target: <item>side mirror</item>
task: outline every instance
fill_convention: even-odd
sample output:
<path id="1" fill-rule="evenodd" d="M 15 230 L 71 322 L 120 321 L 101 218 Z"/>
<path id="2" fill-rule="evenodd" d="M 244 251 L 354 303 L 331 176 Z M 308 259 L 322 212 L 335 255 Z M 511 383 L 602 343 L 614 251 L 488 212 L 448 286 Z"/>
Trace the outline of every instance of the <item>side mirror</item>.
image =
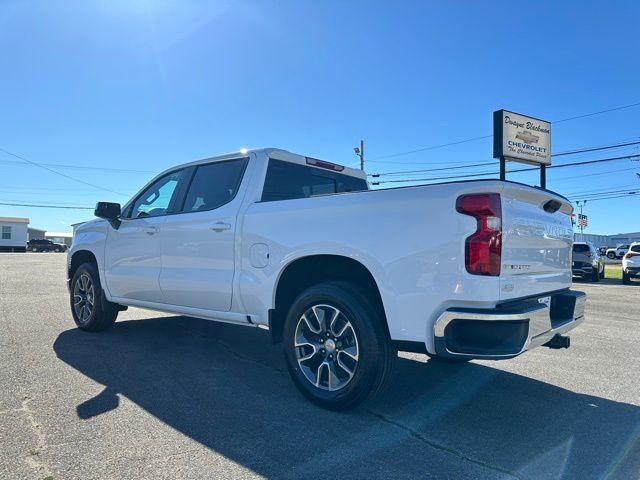
<path id="1" fill-rule="evenodd" d="M 105 219 L 109 222 L 114 229 L 118 229 L 120 225 L 121 207 L 119 203 L 105 202 L 98 202 L 95 207 L 94 214 L 97 217 Z"/>

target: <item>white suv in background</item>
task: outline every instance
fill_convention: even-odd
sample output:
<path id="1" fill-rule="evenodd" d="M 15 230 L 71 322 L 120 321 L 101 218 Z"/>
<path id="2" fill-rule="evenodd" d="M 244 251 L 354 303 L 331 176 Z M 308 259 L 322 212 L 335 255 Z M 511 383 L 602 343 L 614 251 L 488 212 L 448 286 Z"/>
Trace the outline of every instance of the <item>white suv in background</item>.
<path id="1" fill-rule="evenodd" d="M 622 244 L 615 247 L 616 248 L 611 248 L 606 251 L 606 256 L 610 259 L 619 259 L 623 257 L 628 250 L 629 250 L 630 246 L 629 244 Z"/>
<path id="2" fill-rule="evenodd" d="M 640 242 L 635 242 L 630 245 L 628 252 L 624 254 L 622 262 L 622 283 L 626 284 L 630 283 L 630 278 L 640 278 Z"/>

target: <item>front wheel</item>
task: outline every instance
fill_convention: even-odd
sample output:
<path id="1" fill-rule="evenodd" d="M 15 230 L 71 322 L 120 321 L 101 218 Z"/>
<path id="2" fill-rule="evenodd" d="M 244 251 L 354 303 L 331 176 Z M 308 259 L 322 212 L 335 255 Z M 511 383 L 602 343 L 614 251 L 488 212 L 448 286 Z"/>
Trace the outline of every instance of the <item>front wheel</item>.
<path id="1" fill-rule="evenodd" d="M 616 254 L 613 252 L 608 252 L 607 255 L 608 258 L 612 260 L 616 258 Z"/>
<path id="2" fill-rule="evenodd" d="M 331 410 L 346 410 L 356 406 L 382 388 L 389 376 L 397 353 L 390 340 L 384 324 L 385 320 L 372 298 L 357 286 L 344 282 L 321 283 L 304 291 L 291 305 L 285 323 L 283 335 L 284 350 L 287 367 L 295 385 L 303 395 L 316 404 Z"/>
<path id="3" fill-rule="evenodd" d="M 76 271 L 72 279 L 71 286 L 70 303 L 73 318 L 78 328 L 87 331 L 98 331 L 107 329 L 112 326 L 115 321 L 118 314 L 117 305 L 102 300 L 102 291 L 99 277 L 97 269 L 95 265 L 91 263 L 84 263 Z"/>

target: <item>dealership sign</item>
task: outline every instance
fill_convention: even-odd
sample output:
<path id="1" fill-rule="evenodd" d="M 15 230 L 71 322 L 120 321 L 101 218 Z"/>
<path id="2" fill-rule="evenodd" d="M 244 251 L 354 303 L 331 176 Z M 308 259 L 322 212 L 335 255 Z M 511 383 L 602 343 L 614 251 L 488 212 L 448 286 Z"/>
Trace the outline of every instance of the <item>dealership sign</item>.
<path id="1" fill-rule="evenodd" d="M 513 161 L 530 164 L 547 166 L 551 164 L 551 145 L 550 122 L 504 110 L 494 111 L 494 139 L 493 156 L 502 160 Z"/>

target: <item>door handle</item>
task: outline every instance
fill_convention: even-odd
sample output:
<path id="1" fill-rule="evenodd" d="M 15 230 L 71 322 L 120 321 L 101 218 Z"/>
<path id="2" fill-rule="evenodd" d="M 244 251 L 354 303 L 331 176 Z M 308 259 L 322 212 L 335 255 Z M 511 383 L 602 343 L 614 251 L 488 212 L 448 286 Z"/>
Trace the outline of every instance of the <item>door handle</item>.
<path id="1" fill-rule="evenodd" d="M 218 222 L 213 225 L 209 227 L 209 229 L 216 232 L 220 232 L 231 229 L 231 224 L 222 222 Z"/>
<path id="2" fill-rule="evenodd" d="M 159 232 L 159 229 L 156 227 L 148 227 L 143 231 L 149 235 L 153 235 Z"/>

